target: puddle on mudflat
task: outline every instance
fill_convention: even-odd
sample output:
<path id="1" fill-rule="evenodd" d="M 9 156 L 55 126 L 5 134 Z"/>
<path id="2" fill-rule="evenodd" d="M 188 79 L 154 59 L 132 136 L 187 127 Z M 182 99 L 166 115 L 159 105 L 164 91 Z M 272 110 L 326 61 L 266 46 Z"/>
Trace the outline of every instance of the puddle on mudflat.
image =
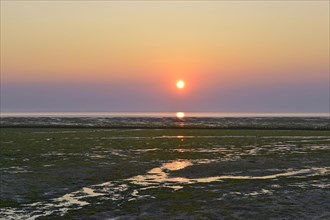
<path id="1" fill-rule="evenodd" d="M 321 176 L 330 174 L 330 167 L 313 168 L 303 169 L 287 169 L 286 171 L 275 174 L 259 176 L 229 175 L 216 176 L 200 178 L 171 177 L 170 173 L 176 171 L 184 169 L 198 164 L 215 162 L 211 160 L 207 161 L 200 160 L 175 160 L 161 165 L 161 166 L 153 168 L 143 175 L 139 175 L 119 181 L 112 181 L 84 187 L 80 190 L 66 194 L 61 197 L 53 199 L 48 201 L 29 204 L 24 205 L 24 209 L 12 208 L 4 208 L 0 209 L 1 216 L 8 216 L 8 219 L 34 219 L 38 217 L 51 215 L 55 213 L 61 216 L 65 215 L 69 211 L 79 209 L 92 203 L 85 199 L 94 198 L 100 201 L 104 200 L 121 201 L 125 200 L 130 201 L 140 199 L 155 198 L 151 195 L 140 195 L 140 192 L 150 189 L 165 188 L 169 188 L 175 190 L 182 190 L 186 185 L 212 183 L 213 182 L 220 182 L 226 180 L 262 180 L 275 179 L 289 177 L 293 178 L 298 177 Z M 244 196 L 255 196 L 273 193 L 267 189 L 262 189 L 259 191 L 255 191 L 248 193 L 234 192 L 230 193 Z M 324 185 L 318 185 L 315 181 L 314 186 L 327 187 Z M 272 189 L 280 188 L 280 186 L 272 185 Z M 225 198 L 225 194 L 220 198 Z"/>
<path id="2" fill-rule="evenodd" d="M 10 203 L 0 210 L 0 216 L 6 219 L 34 219 L 38 217 L 53 218 L 87 218 L 107 208 L 108 213 L 98 219 L 117 217 L 130 218 L 145 218 L 137 214 L 147 213 L 145 217 L 155 219 L 158 214 L 162 218 L 173 210 L 172 216 L 184 219 L 204 217 L 193 214 L 199 212 L 215 214 L 214 219 L 225 214 L 227 210 L 240 218 L 240 212 L 249 214 L 247 209 L 258 209 L 253 214 L 263 209 L 274 212 L 275 219 L 282 204 L 295 203 L 292 207 L 299 208 L 297 216 L 302 216 L 307 219 L 310 210 L 305 211 L 304 201 L 311 199 L 316 202 L 310 205 L 318 212 L 326 210 L 324 204 L 328 195 L 330 170 L 327 155 L 330 148 L 328 144 L 329 138 L 320 131 L 276 131 L 259 131 L 149 130 L 140 131 L 136 130 L 100 130 L 88 129 L 62 133 L 50 129 L 49 132 L 31 132 L 26 130 L 26 136 L 18 136 L 6 130 L 10 135 L 6 136 L 3 144 L 6 149 L 4 156 L 8 165 L 0 170 L 5 177 L 7 182 L 3 194 Z M 196 212 L 186 211 L 176 206 L 176 202 L 183 206 L 197 205 Z M 246 210 L 237 210 L 237 207 L 245 206 Z M 219 203 L 224 204 L 223 209 L 219 209 Z M 291 194 L 287 199 L 282 196 Z M 294 136 L 289 134 L 299 134 Z"/>
<path id="3" fill-rule="evenodd" d="M 162 165 L 161 169 L 165 169 L 171 171 L 183 169 L 189 166 L 192 166 L 193 164 L 187 160 L 182 160 L 184 161 L 174 161 L 169 163 L 163 164 L 163 167 Z"/>

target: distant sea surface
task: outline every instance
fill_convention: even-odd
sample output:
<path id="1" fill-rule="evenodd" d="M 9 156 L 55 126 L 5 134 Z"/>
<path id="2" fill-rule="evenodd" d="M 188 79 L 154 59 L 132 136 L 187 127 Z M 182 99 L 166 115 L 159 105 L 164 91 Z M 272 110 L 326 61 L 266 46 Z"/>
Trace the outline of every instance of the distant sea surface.
<path id="1" fill-rule="evenodd" d="M 5 113 L 1 114 L 1 127 L 40 128 L 99 128 L 122 129 L 200 129 L 285 129 L 330 130 L 330 123 L 329 118 L 324 114 L 263 114 L 241 113 L 186 113 L 182 112 L 172 113 L 92 113 L 73 112 L 69 113 L 60 112 L 56 113 L 47 113 Z"/>
<path id="2" fill-rule="evenodd" d="M 0 115 L 2 117 L 176 117 L 179 112 L 5 112 L 1 112 Z M 330 113 L 228 113 L 206 112 L 181 112 L 179 113 L 184 113 L 184 117 L 213 117 L 217 118 L 228 117 L 330 117 Z"/>

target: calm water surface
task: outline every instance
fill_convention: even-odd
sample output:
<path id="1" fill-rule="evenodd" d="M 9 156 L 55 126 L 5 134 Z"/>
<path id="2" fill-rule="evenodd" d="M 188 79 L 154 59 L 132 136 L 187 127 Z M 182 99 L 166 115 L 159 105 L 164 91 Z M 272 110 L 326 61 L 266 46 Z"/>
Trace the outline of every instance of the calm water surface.
<path id="1" fill-rule="evenodd" d="M 178 112 L 2 112 L 0 117 L 176 117 Z M 226 113 L 204 112 L 184 112 L 186 117 L 330 117 L 329 113 Z"/>

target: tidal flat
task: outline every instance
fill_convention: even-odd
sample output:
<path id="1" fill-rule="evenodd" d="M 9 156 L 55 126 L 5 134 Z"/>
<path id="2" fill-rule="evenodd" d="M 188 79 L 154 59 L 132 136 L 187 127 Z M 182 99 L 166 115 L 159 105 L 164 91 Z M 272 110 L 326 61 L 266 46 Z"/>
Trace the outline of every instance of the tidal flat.
<path id="1" fill-rule="evenodd" d="M 2 118 L 0 160 L 1 186 L 0 219 L 7 219 L 330 219 L 330 142 L 328 118 L 276 119 L 209 119 L 186 119 L 182 120 L 174 119 L 130 119 L 58 119 L 28 118 L 22 119 Z"/>

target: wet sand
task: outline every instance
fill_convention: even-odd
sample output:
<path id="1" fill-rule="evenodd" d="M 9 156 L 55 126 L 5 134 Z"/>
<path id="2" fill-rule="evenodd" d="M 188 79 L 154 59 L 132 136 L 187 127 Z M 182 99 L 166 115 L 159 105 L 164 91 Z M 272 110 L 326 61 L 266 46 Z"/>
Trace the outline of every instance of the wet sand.
<path id="1" fill-rule="evenodd" d="M 330 142 L 329 131 L 317 130 L 289 130 L 199 129 L 123 129 L 27 128 L 1 128 L 1 199 L 0 216 L 5 219 L 39 219 L 47 218 L 80 219 L 210 219 L 253 219 L 257 216 L 264 219 L 328 219 L 330 215 L 330 156 Z"/>

